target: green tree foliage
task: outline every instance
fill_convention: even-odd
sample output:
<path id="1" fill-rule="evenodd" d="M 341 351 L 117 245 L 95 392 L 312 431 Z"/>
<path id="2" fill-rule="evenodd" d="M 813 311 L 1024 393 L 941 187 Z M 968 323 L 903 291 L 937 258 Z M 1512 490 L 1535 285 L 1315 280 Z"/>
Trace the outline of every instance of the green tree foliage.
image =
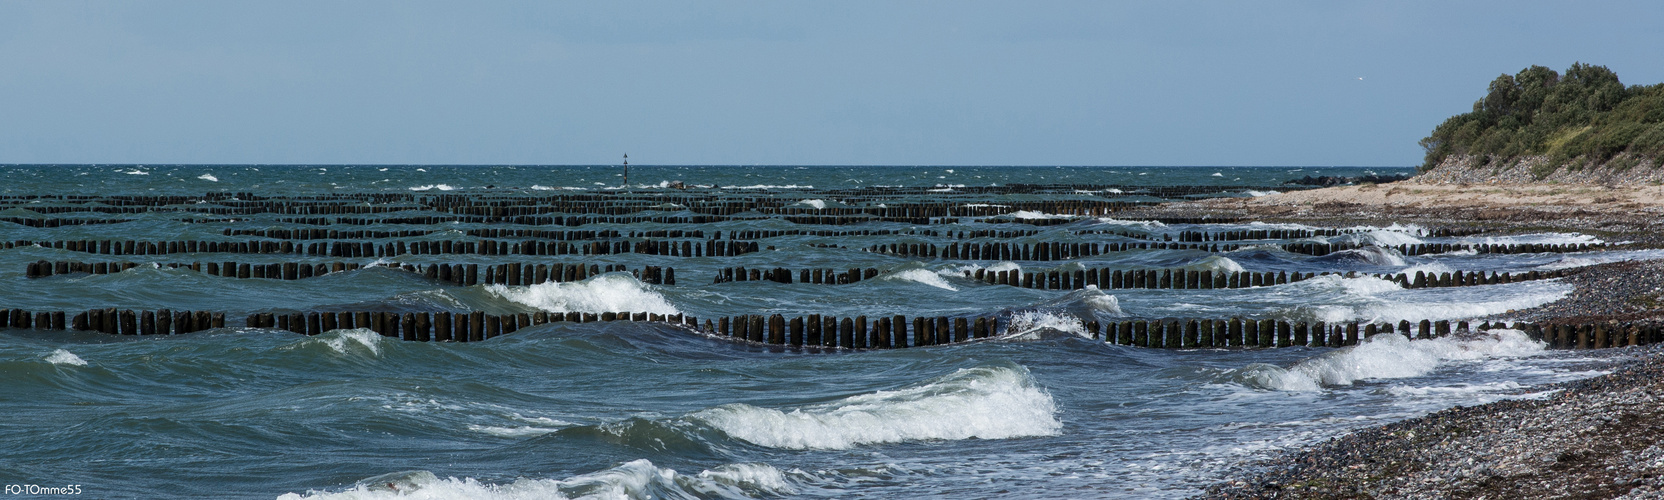
<path id="1" fill-rule="evenodd" d="M 1473 104 L 1473 111 L 1448 118 L 1419 143 L 1427 151 L 1422 170 L 1431 169 L 1451 155 L 1474 155 L 1486 162 L 1497 161 L 1507 162 L 1525 155 L 1547 155 L 1553 164 L 1603 163 L 1622 153 L 1639 158 L 1664 159 L 1664 84 L 1625 87 L 1614 72 L 1603 66 L 1575 63 L 1562 74 L 1541 66 L 1531 66 L 1514 75 L 1503 74 L 1491 82 L 1484 97 Z"/>

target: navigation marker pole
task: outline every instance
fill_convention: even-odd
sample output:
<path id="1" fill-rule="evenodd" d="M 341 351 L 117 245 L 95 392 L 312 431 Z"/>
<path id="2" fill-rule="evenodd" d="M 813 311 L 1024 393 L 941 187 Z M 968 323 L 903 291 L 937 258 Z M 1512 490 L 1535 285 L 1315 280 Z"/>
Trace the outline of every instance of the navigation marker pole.
<path id="1" fill-rule="evenodd" d="M 623 156 L 624 178 L 624 187 L 627 193 L 629 189 L 629 171 L 628 156 L 626 152 Z"/>

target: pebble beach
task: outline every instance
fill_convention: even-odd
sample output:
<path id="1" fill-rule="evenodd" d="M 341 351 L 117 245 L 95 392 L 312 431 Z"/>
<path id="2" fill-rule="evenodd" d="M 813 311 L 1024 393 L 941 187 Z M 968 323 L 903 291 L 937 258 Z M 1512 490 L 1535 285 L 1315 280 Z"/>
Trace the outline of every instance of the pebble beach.
<path id="1" fill-rule="evenodd" d="M 1388 424 L 1370 427 L 1241 467 L 1233 476 L 1207 489 L 1199 498 L 1664 498 L 1664 353 L 1657 345 L 1587 351 L 1588 355 L 1617 363 L 1610 373 L 1589 379 L 1522 388 L 1515 398 L 1473 406 L 1459 406 Z M 1602 233 L 1637 246 L 1656 246 L 1659 236 L 1654 229 L 1658 199 L 1649 195 L 1655 186 L 1528 185 L 1472 186 L 1417 180 L 1377 186 L 1349 186 L 1245 199 L 1177 203 L 1150 210 L 1154 213 L 1259 217 L 1273 220 L 1336 225 L 1390 221 L 1431 221 L 1536 230 L 1546 227 Z M 1664 260 L 1609 263 L 1583 268 L 1562 279 L 1576 289 L 1562 300 L 1493 317 L 1517 321 L 1648 322 L 1663 319 Z M 1543 198 L 1495 196 L 1450 197 L 1453 192 L 1538 192 Z M 1359 195 L 1397 190 L 1398 200 Z M 1565 198 L 1556 204 L 1554 192 Z"/>

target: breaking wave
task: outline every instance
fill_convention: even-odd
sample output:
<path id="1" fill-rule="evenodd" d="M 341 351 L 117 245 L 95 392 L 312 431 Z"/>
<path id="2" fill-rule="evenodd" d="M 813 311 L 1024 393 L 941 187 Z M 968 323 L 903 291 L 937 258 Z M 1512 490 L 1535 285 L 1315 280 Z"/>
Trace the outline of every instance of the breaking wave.
<path id="1" fill-rule="evenodd" d="M 592 313 L 615 312 L 645 312 L 657 314 L 678 314 L 679 310 L 662 295 L 627 273 L 607 273 L 584 281 L 576 282 L 549 282 L 527 286 L 508 286 L 497 284 L 489 285 L 485 289 L 488 293 L 522 305 L 549 312 L 583 312 Z"/>
<path id="2" fill-rule="evenodd" d="M 306 350 L 321 346 L 338 355 L 353 355 L 364 354 L 372 357 L 381 356 L 383 337 L 377 333 L 368 329 L 356 328 L 344 330 L 334 330 L 299 340 L 282 347 L 287 350 Z"/>
<path id="3" fill-rule="evenodd" d="M 505 484 L 486 483 L 472 478 L 440 478 L 428 471 L 404 471 L 363 479 L 351 488 L 336 492 L 309 491 L 304 495 L 293 493 L 278 496 L 280 500 L 316 499 L 321 500 L 414 499 L 502 500 L 533 499 L 746 498 L 785 496 L 798 493 L 793 478 L 798 480 L 811 479 L 809 474 L 799 470 L 785 472 L 767 464 L 755 463 L 726 464 L 688 476 L 669 468 L 659 467 L 645 459 L 637 459 L 609 469 L 559 480 L 524 478 Z"/>
<path id="4" fill-rule="evenodd" d="M 939 273 L 924 269 L 909 269 L 885 274 L 879 279 L 914 282 L 951 291 L 957 291 L 958 289 L 946 281 Z"/>
<path id="5" fill-rule="evenodd" d="M 1390 281 L 1366 276 L 1347 278 L 1336 275 L 1323 275 L 1287 286 L 1291 292 L 1310 296 L 1302 300 L 1305 304 L 1286 308 L 1282 313 L 1293 320 L 1334 322 L 1349 321 L 1408 321 L 1455 319 L 1487 316 L 1539 306 L 1562 298 L 1571 292 L 1573 286 L 1553 281 L 1543 281 L 1479 287 L 1462 287 L 1407 290 Z"/>
<path id="6" fill-rule="evenodd" d="M 1245 268 L 1235 261 L 1227 257 L 1219 255 L 1211 255 L 1184 266 L 1184 269 L 1189 270 L 1231 273 L 1240 272 L 1244 272 Z"/>
<path id="7" fill-rule="evenodd" d="M 1360 248 L 1338 251 L 1313 259 L 1322 262 L 1346 262 L 1379 266 L 1403 266 L 1407 264 L 1402 254 L 1393 249 L 1374 245 L 1369 245 Z"/>
<path id="8" fill-rule="evenodd" d="M 1011 315 L 1002 338 L 1008 340 L 1036 340 L 1042 337 L 1046 332 L 1059 332 L 1084 337 L 1091 336 L 1086 330 L 1082 321 L 1076 316 L 1070 314 L 1048 311 L 1022 311 Z M 1113 303 L 1115 297 L 1109 297 Z"/>
<path id="9" fill-rule="evenodd" d="M 1401 335 L 1394 334 L 1376 335 L 1354 347 L 1341 349 L 1299 362 L 1287 369 L 1271 365 L 1258 364 L 1245 367 L 1239 375 L 1246 384 L 1266 389 L 1289 391 L 1319 391 L 1324 386 L 1345 386 L 1361 380 L 1417 377 L 1429 373 L 1450 362 L 1529 356 L 1542 352 L 1546 344 L 1531 340 L 1522 332 L 1514 330 L 1491 330 L 1477 337 L 1460 339 L 1452 337 L 1413 341 Z"/>
<path id="10" fill-rule="evenodd" d="M 78 356 L 71 352 L 63 349 L 56 349 L 44 358 L 47 362 L 57 365 L 70 366 L 87 366 L 87 362 Z"/>
<path id="11" fill-rule="evenodd" d="M 997 439 L 1057 435 L 1063 425 L 1056 417 L 1058 409 L 1050 395 L 1038 386 L 1027 369 L 1019 365 L 971 367 L 910 387 L 858 395 L 822 404 L 786 409 L 775 409 L 742 404 L 729 404 L 695 412 L 688 417 L 715 428 L 734 438 L 765 447 L 784 449 L 847 449 L 862 445 L 931 440 Z"/>

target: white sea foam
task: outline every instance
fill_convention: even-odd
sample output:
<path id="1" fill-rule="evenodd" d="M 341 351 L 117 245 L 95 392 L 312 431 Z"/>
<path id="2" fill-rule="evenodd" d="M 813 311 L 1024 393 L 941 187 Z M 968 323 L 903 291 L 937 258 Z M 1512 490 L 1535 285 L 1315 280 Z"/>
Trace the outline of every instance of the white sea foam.
<path id="1" fill-rule="evenodd" d="M 1086 291 L 1097 293 L 1090 293 L 1081 301 L 1086 305 L 1095 311 L 1111 315 L 1123 315 L 1124 313 L 1117 298 L 1093 287 L 1089 286 Z"/>
<path id="2" fill-rule="evenodd" d="M 1474 244 L 1596 244 L 1605 242 L 1601 238 L 1591 235 L 1576 233 L 1531 233 L 1527 234 L 1492 236 L 1473 236 L 1457 238 L 1457 241 Z"/>
<path id="3" fill-rule="evenodd" d="M 213 182 L 218 182 L 218 178 L 212 174 L 206 173 L 196 177 L 199 179 L 208 181 Z"/>
<path id="4" fill-rule="evenodd" d="M 1394 396 L 1405 397 L 1453 396 L 1463 398 L 1476 394 L 1492 393 L 1506 391 L 1513 391 L 1526 387 L 1516 381 L 1502 381 L 1476 384 L 1462 383 L 1445 386 L 1397 386 L 1389 387 L 1386 392 Z"/>
<path id="5" fill-rule="evenodd" d="M 1553 270 L 1616 262 L 1639 260 L 1664 259 L 1664 250 L 1637 250 L 1633 251 L 1617 251 L 1595 252 L 1580 254 L 1562 254 L 1555 261 L 1540 265 L 1535 269 L 1546 270 Z"/>
<path id="6" fill-rule="evenodd" d="M 1009 319 L 1002 338 L 1009 340 L 1022 340 L 1038 338 L 1042 334 L 1049 331 L 1056 331 L 1086 337 L 1090 335 L 1085 329 L 1081 320 L 1072 315 L 1048 311 L 1024 311 L 1013 314 Z M 1119 311 L 1118 301 L 1112 296 L 1104 295 L 1115 310 Z"/>
<path id="7" fill-rule="evenodd" d="M 1130 226 L 1157 227 L 1164 227 L 1167 225 L 1159 221 L 1126 220 L 1109 217 L 1098 217 L 1097 221 L 1104 224 Z"/>
<path id="8" fill-rule="evenodd" d="M 796 204 L 807 206 L 814 209 L 824 209 L 828 206 L 824 200 L 816 199 L 811 200 L 809 199 L 798 201 Z"/>
<path id="9" fill-rule="evenodd" d="M 1224 176 L 1222 172 L 1216 172 L 1211 175 L 1214 177 L 1222 177 Z"/>
<path id="10" fill-rule="evenodd" d="M 301 349 L 311 345 L 323 345 L 340 355 L 349 355 L 366 354 L 373 357 L 381 354 L 382 344 L 382 336 L 372 330 L 361 328 L 335 330 L 301 340 L 284 347 L 288 349 Z"/>
<path id="11" fill-rule="evenodd" d="M 1442 261 L 1435 260 L 1407 267 L 1398 271 L 1412 278 L 1416 272 L 1430 273 L 1435 275 L 1448 272 L 1456 271 Z"/>
<path id="12" fill-rule="evenodd" d="M 1350 261 L 1378 266 L 1402 266 L 1406 265 L 1403 255 L 1394 249 L 1373 245 L 1369 245 L 1359 248 L 1339 251 L 1317 258 L 1326 261 Z"/>
<path id="13" fill-rule="evenodd" d="M 1245 270 L 1239 263 L 1227 257 L 1219 255 L 1212 255 L 1183 266 L 1185 269 L 1190 270 L 1231 273 L 1238 272 L 1244 272 Z"/>
<path id="14" fill-rule="evenodd" d="M 122 172 L 122 173 L 130 175 L 149 175 L 149 172 L 136 169 L 131 170 Z"/>
<path id="15" fill-rule="evenodd" d="M 959 289 L 948 283 L 939 273 L 925 269 L 909 269 L 901 271 L 884 274 L 880 279 L 890 280 L 909 281 L 947 290 L 952 291 L 956 291 Z"/>
<path id="16" fill-rule="evenodd" d="M 445 184 L 428 184 L 430 185 L 425 185 L 410 187 L 409 190 L 414 191 L 424 191 L 431 190 L 450 191 L 456 189 L 455 187 Z"/>
<path id="17" fill-rule="evenodd" d="M 1251 384 L 1264 388 L 1289 391 L 1319 391 L 1324 386 L 1350 385 L 1360 380 L 1416 377 L 1430 373 L 1448 362 L 1529 356 L 1542 352 L 1546 344 L 1531 340 L 1522 332 L 1514 330 L 1491 330 L 1475 338 L 1458 339 L 1453 337 L 1414 341 L 1397 334 L 1377 335 L 1354 347 L 1337 350 L 1302 361 L 1287 369 L 1266 365 L 1255 365 L 1243 371 Z"/>
<path id="18" fill-rule="evenodd" d="M 523 437 L 536 436 L 551 433 L 559 430 L 559 428 L 553 428 L 529 426 L 506 427 L 498 426 L 468 425 L 468 429 L 475 432 L 500 437 L 516 438 Z"/>
<path id="19" fill-rule="evenodd" d="M 1066 219 L 1079 217 L 1074 215 L 1052 214 L 1034 211 L 1021 210 L 1009 214 L 1011 217 L 1021 219 Z"/>
<path id="20" fill-rule="evenodd" d="M 786 185 L 776 185 L 756 184 L 758 185 L 740 186 L 724 186 L 723 189 L 814 189 L 814 186 L 810 185 L 798 185 L 794 184 Z"/>
<path id="21" fill-rule="evenodd" d="M 498 297 L 527 306 L 550 312 L 584 312 L 595 313 L 629 311 L 662 314 L 678 314 L 678 310 L 662 295 L 627 273 L 608 273 L 579 282 L 549 282 L 527 286 L 488 285 L 485 289 Z"/>
<path id="22" fill-rule="evenodd" d="M 468 426 L 469 430 L 485 434 L 501 437 L 524 437 L 541 435 L 551 433 L 577 424 L 566 421 L 544 417 L 528 417 L 515 413 L 509 416 L 512 421 L 528 425 L 493 426 L 472 424 Z"/>
<path id="23" fill-rule="evenodd" d="M 1259 197 L 1271 195 L 1280 193 L 1276 191 L 1247 190 L 1243 192 L 1251 197 Z"/>
<path id="24" fill-rule="evenodd" d="M 1573 290 L 1572 286 L 1555 281 L 1543 281 L 1479 287 L 1462 287 L 1407 290 L 1390 281 L 1371 277 L 1345 278 L 1335 275 L 1325 275 L 1289 285 L 1291 289 L 1312 296 L 1308 304 L 1294 307 L 1297 315 L 1309 320 L 1330 322 L 1351 321 L 1409 321 L 1455 319 L 1486 316 L 1539 306 L 1563 298 Z"/>
<path id="25" fill-rule="evenodd" d="M 63 349 L 56 349 L 45 357 L 45 361 L 56 365 L 75 366 L 87 366 L 88 363 L 78 356 L 71 352 Z"/>
<path id="26" fill-rule="evenodd" d="M 696 412 L 689 417 L 725 432 L 729 436 L 761 446 L 783 449 L 845 449 L 868 444 L 929 440 L 1001 439 L 1058 434 L 1063 424 L 1056 418 L 1057 406 L 1049 394 L 1038 386 L 1026 368 L 1019 366 L 986 366 L 964 369 L 911 387 L 858 395 L 827 403 L 784 410 L 741 404 L 729 404 Z"/>
<path id="27" fill-rule="evenodd" d="M 986 272 L 991 272 L 1010 271 L 1021 270 L 1021 266 L 1015 262 L 1009 261 L 1001 261 L 992 265 L 991 265 L 986 268 Z"/>
<path id="28" fill-rule="evenodd" d="M 1423 231 L 1419 226 L 1404 226 L 1394 225 L 1380 228 L 1376 227 L 1361 227 L 1349 228 L 1355 232 L 1338 235 L 1327 239 L 1333 243 L 1346 243 L 1383 246 L 1411 245 L 1423 243 L 1425 241 L 1416 235 Z"/>
<path id="29" fill-rule="evenodd" d="M 1001 261 L 985 267 L 977 264 L 964 264 L 939 270 L 935 272 L 942 276 L 947 276 L 964 277 L 966 272 L 970 272 L 973 276 L 977 270 L 983 270 L 986 272 L 994 272 L 1020 270 L 1021 266 L 1015 262 L 1007 261 Z"/>
<path id="30" fill-rule="evenodd" d="M 709 498 L 740 498 L 766 496 L 785 496 L 798 492 L 787 475 L 809 477 L 807 473 L 797 470 L 783 472 L 767 464 L 753 463 L 724 465 L 692 475 L 683 475 L 672 469 L 659 467 L 642 458 L 605 470 L 560 480 L 524 478 L 505 484 L 484 483 L 472 478 L 440 478 L 428 471 L 406 471 L 364 479 L 352 488 L 337 492 L 309 491 L 305 495 L 290 493 L 279 496 L 280 500 L 316 499 L 321 500 L 426 499 L 467 500 L 576 499 Z"/>

